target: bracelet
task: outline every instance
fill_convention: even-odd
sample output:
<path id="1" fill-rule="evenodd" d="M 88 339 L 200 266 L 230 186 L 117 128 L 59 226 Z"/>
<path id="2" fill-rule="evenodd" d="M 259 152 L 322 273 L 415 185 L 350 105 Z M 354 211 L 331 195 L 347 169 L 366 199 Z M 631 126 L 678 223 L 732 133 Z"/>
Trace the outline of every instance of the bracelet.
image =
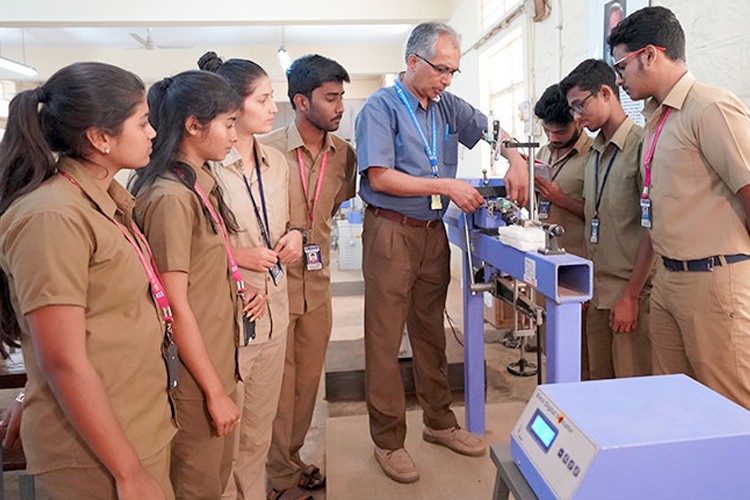
<path id="1" fill-rule="evenodd" d="M 19 404 L 23 404 L 25 399 L 25 394 L 24 392 L 20 392 L 16 395 L 15 400 L 15 401 L 19 403 Z"/>

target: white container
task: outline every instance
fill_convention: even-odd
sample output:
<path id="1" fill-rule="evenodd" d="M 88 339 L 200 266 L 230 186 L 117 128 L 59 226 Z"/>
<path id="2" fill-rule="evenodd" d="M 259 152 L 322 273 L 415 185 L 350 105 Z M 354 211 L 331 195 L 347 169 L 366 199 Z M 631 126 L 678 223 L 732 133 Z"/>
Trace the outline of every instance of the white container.
<path id="1" fill-rule="evenodd" d="M 338 264 L 340 270 L 359 270 L 362 266 L 362 224 L 353 224 L 345 220 L 337 220 L 338 234 L 338 243 L 339 255 Z"/>

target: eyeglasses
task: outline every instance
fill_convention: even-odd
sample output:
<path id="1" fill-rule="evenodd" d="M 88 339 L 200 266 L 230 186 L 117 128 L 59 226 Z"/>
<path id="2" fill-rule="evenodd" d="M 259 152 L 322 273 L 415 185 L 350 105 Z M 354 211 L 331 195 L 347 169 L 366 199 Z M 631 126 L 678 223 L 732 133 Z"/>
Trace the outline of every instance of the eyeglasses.
<path id="1" fill-rule="evenodd" d="M 448 76 L 452 77 L 459 73 L 460 73 L 460 69 L 450 69 L 444 66 L 440 65 L 436 65 L 424 57 L 420 55 L 415 53 L 414 55 L 429 65 L 433 69 L 442 76 Z"/>
<path id="2" fill-rule="evenodd" d="M 570 105 L 570 115 L 581 114 L 584 112 L 584 108 L 587 101 L 591 98 L 596 95 L 598 91 L 596 92 L 592 92 L 585 98 Z"/>
<path id="3" fill-rule="evenodd" d="M 626 61 L 627 61 L 638 54 L 643 52 L 645 50 L 650 46 L 657 50 L 665 51 L 666 49 L 664 47 L 649 45 L 646 46 L 627 55 L 626 55 L 618 60 L 613 62 L 612 66 L 619 77 L 622 77 L 627 65 Z M 626 63 L 623 66 L 622 63 Z"/>

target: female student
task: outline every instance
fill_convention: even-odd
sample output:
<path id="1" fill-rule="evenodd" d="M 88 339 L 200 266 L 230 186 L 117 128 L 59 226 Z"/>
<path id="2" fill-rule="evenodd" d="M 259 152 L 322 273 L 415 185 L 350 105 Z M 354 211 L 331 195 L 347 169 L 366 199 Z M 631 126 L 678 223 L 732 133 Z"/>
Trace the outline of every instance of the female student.
<path id="1" fill-rule="evenodd" d="M 289 227 L 288 191 L 289 172 L 285 158 L 279 151 L 261 145 L 253 135 L 270 132 L 277 111 L 270 80 L 263 68 L 250 60 L 232 59 L 224 62 L 213 52 L 207 52 L 198 62 L 199 68 L 222 75 L 242 100 L 236 122 L 237 139 L 232 150 L 222 161 L 213 163 L 212 167 L 240 229 L 231 239 L 244 280 L 267 295 L 266 317 L 256 320 L 255 337 L 239 348 L 239 367 L 243 382 L 240 397 L 243 415 L 239 439 L 239 446 L 234 466 L 234 484 L 230 483 L 224 497 L 248 499 L 265 498 L 265 464 L 271 441 L 272 424 L 276 414 L 284 366 L 287 327 L 289 318 L 286 273 L 285 265 L 300 259 L 302 251 L 302 231 Z"/>
<path id="2" fill-rule="evenodd" d="M 168 382 L 161 348 L 173 349 L 164 323 L 170 320 L 164 294 L 157 296 L 162 287 L 150 263 L 148 246 L 131 220 L 132 196 L 112 178 L 121 169 L 136 169 L 148 164 L 154 130 L 150 127 L 144 85 L 136 75 L 105 63 L 78 63 L 63 68 L 37 89 L 21 92 L 11 102 L 6 133 L 0 148 L 0 327 L 4 341 L 13 343 L 20 338 L 28 378 L 21 432 L 29 470 L 54 499 L 115 498 L 136 500 L 174 498 L 168 475 L 169 444 L 175 432 L 168 396 Z"/>
<path id="3" fill-rule="evenodd" d="M 245 289 L 227 235 L 237 230 L 234 217 L 226 205 L 207 162 L 224 159 L 236 140 L 234 124 L 238 105 L 237 97 L 222 78 L 206 72 L 188 71 L 159 81 L 149 91 L 150 121 L 158 133 L 149 165 L 137 173 L 132 190 L 137 195 L 135 215 L 150 243 L 174 312 L 174 333 L 184 368 L 180 385 L 175 394 L 177 417 L 180 427 L 172 448 L 171 476 L 177 499 L 218 499 L 230 476 L 232 459 L 232 431 L 241 416 L 235 401 L 236 383 L 236 346 L 240 335 L 238 313 L 244 302 L 246 312 L 257 317 L 263 314 L 264 296 Z"/>

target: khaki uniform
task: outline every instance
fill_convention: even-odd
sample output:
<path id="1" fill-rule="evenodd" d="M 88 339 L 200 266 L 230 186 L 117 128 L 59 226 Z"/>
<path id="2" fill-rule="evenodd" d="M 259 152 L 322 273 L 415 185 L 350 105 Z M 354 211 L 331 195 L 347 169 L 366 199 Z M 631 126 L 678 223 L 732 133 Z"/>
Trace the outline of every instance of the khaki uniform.
<path id="1" fill-rule="evenodd" d="M 284 273 L 276 287 L 269 272 L 257 272 L 241 268 L 241 272 L 247 286 L 264 292 L 267 298 L 265 315 L 256 321 L 256 338 L 246 346 L 241 344 L 238 351 L 239 368 L 242 379 L 239 389 L 238 403 L 242 410 L 242 420 L 235 444 L 236 448 L 233 476 L 223 497 L 229 499 L 253 499 L 264 498 L 266 493 L 265 466 L 272 435 L 272 425 L 276 414 L 283 372 L 289 314 L 286 270 L 284 265 Z M 212 169 L 222 190 L 225 201 L 234 214 L 239 227 L 239 232 L 229 236 L 233 248 L 251 247 L 266 247 L 243 175 L 247 178 L 260 214 L 263 221 L 263 211 L 256 169 L 245 165 L 237 150 L 233 148 L 223 162 L 212 163 Z M 271 243 L 273 247 L 285 235 L 289 226 L 288 182 L 289 171 L 283 154 L 256 141 L 255 145 L 260 167 Z"/>
<path id="2" fill-rule="evenodd" d="M 582 131 L 573 148 L 564 155 L 560 155 L 548 145 L 542 146 L 537 153 L 537 157 L 551 166 L 550 177 L 554 177 L 554 183 L 559 186 L 565 195 L 577 201 L 583 201 L 584 175 L 587 155 L 593 141 L 586 133 Z M 549 217 L 543 222 L 560 225 L 565 229 L 565 233 L 557 239 L 558 245 L 568 253 L 586 257 L 585 234 L 585 224 L 583 219 L 577 215 L 562 207 L 552 204 L 550 208 Z M 582 311 L 581 344 L 581 380 L 586 380 L 590 379 L 586 327 L 586 311 Z M 540 329 L 540 338 L 537 345 L 544 349 L 546 342 L 546 322 Z M 546 307 L 546 299 L 542 294 L 537 294 L 537 304 Z"/>
<path id="3" fill-rule="evenodd" d="M 341 203 L 355 196 L 356 154 L 350 145 L 333 134 L 326 134 L 321 152 L 314 158 L 305 146 L 294 121 L 288 127 L 274 131 L 260 140 L 285 154 L 290 174 L 289 186 L 290 227 L 308 228 L 308 244 L 320 245 L 323 269 L 308 272 L 303 259 L 288 266 L 289 305 L 290 317 L 284 374 L 278 410 L 273 429 L 273 436 L 268 465 L 268 477 L 273 488 L 282 489 L 295 486 L 304 465 L 298 455 L 310 426 L 332 324 L 330 281 L 330 242 L 331 220 Z M 312 203 L 324 153 L 328 152 L 327 166 L 318 202 L 314 214 L 314 228 L 310 232 L 307 200 L 304 193 L 297 156 L 298 147 L 302 150 L 308 187 L 309 201 Z"/>
<path id="4" fill-rule="evenodd" d="M 115 498 L 110 490 L 113 479 L 67 419 L 42 370 L 33 346 L 26 314 L 53 304 L 83 307 L 86 313 L 86 348 L 88 359 L 98 374 L 112 409 L 127 439 L 141 460 L 159 463 L 169 452 L 169 443 L 175 433 L 166 387 L 166 370 L 160 351 L 164 332 L 157 308 L 149 291 L 149 282 L 135 251 L 112 221 L 116 220 L 128 229 L 131 225 L 132 197 L 114 181 L 106 193 L 91 174 L 75 160 L 62 157 L 57 167 L 75 179 L 79 187 L 60 175 L 54 175 L 33 191 L 13 203 L 0 220 L 0 265 L 7 276 L 13 306 L 22 330 L 23 355 L 28 378 L 21 431 L 29 472 L 39 474 L 53 473 L 71 483 L 67 490 L 52 489 L 57 498 L 94 498 L 85 492 L 96 491 L 96 498 Z M 168 497 L 172 495 L 167 476 L 149 467 L 156 480 L 161 482 Z M 87 484 L 73 480 L 73 476 L 93 480 Z M 94 475 L 104 479 L 101 483 L 93 482 Z"/>
<path id="5" fill-rule="evenodd" d="M 548 163 L 552 168 L 550 174 L 555 178 L 554 183 L 558 185 L 565 195 L 577 201 L 583 201 L 584 175 L 587 155 L 593 140 L 584 132 L 582 132 L 572 149 L 565 156 L 560 156 L 546 144 L 537 152 L 537 158 Z M 562 207 L 551 205 L 549 217 L 545 222 L 551 224 L 558 224 L 564 227 L 566 233 L 557 238 L 559 245 L 569 253 L 581 256 L 586 256 L 584 220 L 577 215 Z"/>
<path id="6" fill-rule="evenodd" d="M 594 265 L 594 283 L 593 294 L 587 314 L 587 325 L 590 371 L 591 379 L 647 375 L 651 374 L 650 346 L 648 337 L 647 316 L 648 285 L 641 299 L 641 315 L 638 328 L 626 334 L 615 334 L 609 327 L 609 317 L 611 309 L 625 289 L 630 278 L 644 229 L 640 225 L 640 198 L 642 183 L 640 169 L 642 129 L 627 117 L 607 144 L 601 132 L 595 139 L 587 160 L 584 188 L 587 252 Z M 596 198 L 604 185 L 598 212 L 599 226 L 598 244 L 590 242 L 592 222 L 595 216 Z M 612 166 L 605 184 L 605 174 L 614 156 Z M 596 167 L 597 157 L 599 161 L 598 185 L 596 181 Z"/>
<path id="7" fill-rule="evenodd" d="M 227 256 L 220 231 L 214 231 L 208 219 L 204 216 L 200 199 L 171 173 L 167 178 L 161 178 L 142 190 L 137 197 L 135 215 L 150 243 L 158 269 L 162 272 L 183 272 L 189 275 L 188 300 L 207 349 L 209 357 L 229 396 L 235 395 L 237 381 L 236 347 L 239 336 L 238 308 L 234 283 L 228 268 Z M 177 415 L 180 429 L 172 445 L 171 475 L 177 498 L 183 499 L 202 498 L 218 498 L 227 483 L 231 470 L 233 434 L 220 437 L 215 436 L 203 392 L 187 368 L 183 363 L 179 388 L 175 393 Z M 215 190 L 216 182 L 207 165 L 195 170 L 197 184 L 202 188 L 217 211 L 218 207 Z"/>
<path id="8" fill-rule="evenodd" d="M 652 99 L 643 110 L 648 122 L 646 139 L 650 141 L 666 107 L 672 108 L 656 146 L 651 166 L 652 178 L 650 193 L 653 209 L 653 228 L 650 233 L 654 250 L 660 256 L 683 261 L 750 253 L 750 241 L 744 207 L 735 193 L 750 182 L 750 112 L 736 97 L 727 91 L 697 82 L 688 71 L 675 85 L 660 106 Z M 750 410 L 750 260 L 727 265 L 725 257 L 718 257 L 722 264 L 711 271 L 667 271 L 661 263 L 654 282 L 651 310 L 651 332 L 656 373 L 686 373 Z"/>

